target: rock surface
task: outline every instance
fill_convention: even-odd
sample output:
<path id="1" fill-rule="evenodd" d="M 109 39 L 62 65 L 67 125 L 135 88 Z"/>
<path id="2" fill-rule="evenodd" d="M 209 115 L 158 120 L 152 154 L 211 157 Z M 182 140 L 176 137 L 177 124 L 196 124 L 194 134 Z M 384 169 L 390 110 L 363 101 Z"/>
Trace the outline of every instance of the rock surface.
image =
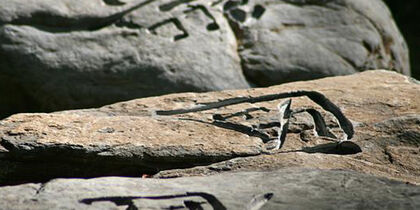
<path id="1" fill-rule="evenodd" d="M 408 51 L 407 47 L 394 22 L 390 20 L 391 14 L 381 0 L 368 1 L 362 0 L 290 0 L 278 1 L 266 0 L 264 1 L 257 1 L 229 10 L 232 17 L 236 17 L 237 29 L 239 35 L 239 53 L 241 58 L 243 70 L 248 79 L 258 85 L 267 86 L 291 81 L 306 80 L 328 76 L 349 74 L 368 69 L 394 69 L 405 74 L 410 74 Z M 253 17 L 258 16 L 257 20 L 250 18 L 241 21 L 238 17 L 241 11 L 247 11 L 247 15 Z"/>
<path id="2" fill-rule="evenodd" d="M 216 90 L 245 88 L 253 85 L 264 86 L 290 81 L 313 79 L 327 76 L 349 74 L 368 69 L 385 68 L 409 74 L 408 53 L 403 39 L 381 0 L 290 1 L 255 1 L 223 0 L 219 1 L 195 0 L 168 0 L 114 1 L 110 0 L 72 1 L 67 0 L 58 2 L 50 0 L 31 1 L 23 5 L 17 0 L 11 0 L 0 5 L 0 97 L 9 99 L 0 103 L 1 118 L 17 112 L 42 112 L 77 108 L 96 107 L 123 100 L 175 92 Z"/>
<path id="3" fill-rule="evenodd" d="M 28 184 L 17 186 L 0 188 L 0 207 L 7 209 L 130 209 L 216 209 L 220 210 L 227 209 L 375 209 L 420 209 L 420 187 L 354 172 L 335 170 L 305 169 L 291 168 L 268 172 L 252 172 L 230 173 L 206 177 L 181 178 L 165 180 L 109 177 L 84 180 L 80 179 L 58 179 L 42 184 Z"/>
<path id="4" fill-rule="evenodd" d="M 146 98 L 113 104 L 96 109 L 75 110 L 46 114 L 16 114 L 0 122 L 0 158 L 1 166 L 0 175 L 1 185 L 44 181 L 58 177 L 93 177 L 109 175 L 132 176 L 136 177 L 158 173 L 154 177 L 169 177 L 212 174 L 227 171 L 248 171 L 271 170 L 287 167 L 305 167 L 325 169 L 346 169 L 413 183 L 420 183 L 420 140 L 420 85 L 409 78 L 396 73 L 384 71 L 368 71 L 357 75 L 336 77 L 304 82 L 299 82 L 259 89 L 226 91 L 206 93 L 185 93 Z M 345 142 L 337 146 L 337 141 L 345 137 L 333 117 L 307 98 L 301 97 L 293 99 L 292 110 L 307 108 L 319 110 L 331 132 L 336 135 L 337 139 L 318 137 L 313 132 L 314 125 L 309 114 L 302 113 L 294 114 L 290 122 L 287 138 L 280 151 L 266 150 L 272 139 L 276 139 L 276 132 L 279 126 L 276 106 L 280 100 L 264 101 L 257 103 L 243 103 L 202 111 L 164 115 L 162 110 L 172 110 L 199 107 L 212 102 L 223 103 L 245 97 L 287 92 L 298 90 L 313 90 L 322 93 L 340 107 L 345 116 L 353 122 L 355 133 L 350 142 Z"/>

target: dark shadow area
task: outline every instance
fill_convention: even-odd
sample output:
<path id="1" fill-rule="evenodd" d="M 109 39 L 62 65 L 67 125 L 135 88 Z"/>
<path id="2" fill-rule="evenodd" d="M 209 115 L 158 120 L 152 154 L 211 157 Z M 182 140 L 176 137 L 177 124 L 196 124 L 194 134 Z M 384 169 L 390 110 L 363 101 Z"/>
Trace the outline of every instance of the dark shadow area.
<path id="1" fill-rule="evenodd" d="M 384 0 L 390 9 L 396 22 L 398 27 L 403 35 L 408 45 L 410 56 L 410 60 L 412 76 L 417 79 L 420 79 L 420 22 L 420 0 L 406 0 L 402 1 L 392 0 Z"/>
<path id="2" fill-rule="evenodd" d="M 124 2 L 122 2 L 118 0 L 103 0 L 104 3 L 111 6 L 121 6 L 127 4 Z"/>
<path id="3" fill-rule="evenodd" d="M 262 6 L 260 5 L 256 5 L 255 4 L 254 9 L 252 13 L 252 16 L 257 19 L 261 19 L 260 18 L 264 13 L 266 9 Z"/>
<path id="4" fill-rule="evenodd" d="M 233 19 L 240 22 L 244 22 L 246 19 L 247 14 L 246 13 L 245 11 L 238 8 L 230 10 L 229 9 L 229 13 Z"/>
<path id="5" fill-rule="evenodd" d="M 75 162 L 57 160 L 52 157 L 49 160 L 47 159 L 27 161 L 5 160 L 0 160 L 0 164 L 2 167 L 0 174 L 0 186 L 5 186 L 18 185 L 28 183 L 44 183 L 57 178 L 92 178 L 108 176 L 139 177 L 139 178 L 144 174 L 154 174 L 158 172 L 156 169 L 142 167 L 134 164 L 129 164 L 115 163 L 103 161 L 73 161 Z"/>
<path id="6" fill-rule="evenodd" d="M 362 152 L 362 149 L 356 143 L 349 141 L 343 141 L 345 142 L 337 143 L 331 143 L 323 144 L 312 147 L 304 147 L 301 151 L 308 153 L 315 153 L 332 154 L 345 155 L 349 155 L 356 154 Z"/>
<path id="7" fill-rule="evenodd" d="M 311 147 L 305 147 L 301 149 L 297 150 L 292 150 L 277 152 L 280 153 L 288 153 L 303 152 L 311 154 L 316 153 L 330 154 L 343 155 L 349 155 L 356 154 L 362 152 L 362 149 L 356 143 L 349 141 L 345 141 L 340 143 L 339 142 L 329 143 L 318 145 Z"/>
<path id="8" fill-rule="evenodd" d="M 163 12 L 169 11 L 180 5 L 185 4 L 196 0 L 173 0 L 175 1 L 171 1 L 171 2 L 160 5 L 159 8 L 160 11 L 165 11 Z"/>

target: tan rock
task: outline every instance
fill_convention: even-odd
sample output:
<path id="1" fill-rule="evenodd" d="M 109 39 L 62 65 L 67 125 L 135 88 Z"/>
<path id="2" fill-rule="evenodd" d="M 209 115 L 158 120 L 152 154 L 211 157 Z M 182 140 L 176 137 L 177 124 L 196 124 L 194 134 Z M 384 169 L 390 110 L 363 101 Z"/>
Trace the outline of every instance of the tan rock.
<path id="1" fill-rule="evenodd" d="M 327 169 L 348 169 L 420 184 L 419 152 L 420 120 L 420 85 L 413 83 L 409 78 L 396 73 L 384 71 L 371 71 L 353 75 L 303 82 L 298 82 L 267 88 L 201 93 L 186 93 L 139 99 L 110 105 L 96 109 L 76 110 L 45 114 L 20 114 L 12 116 L 0 122 L 1 145 L 6 149 L 0 157 L 1 164 L 15 169 L 8 173 L 0 173 L 2 180 L 11 179 L 15 182 L 55 177 L 87 177 L 109 175 L 139 176 L 143 173 L 154 173 L 161 171 L 155 177 L 187 176 L 217 173 L 221 171 L 239 171 L 270 170 L 293 166 Z M 345 143 L 338 149 L 334 140 L 310 135 L 313 124 L 306 114 L 296 114 L 292 120 L 284 146 L 278 151 L 266 151 L 264 143 L 276 135 L 275 124 L 271 127 L 266 124 L 276 122 L 278 100 L 255 103 L 244 103 L 202 111 L 164 116 L 156 115 L 161 110 L 186 109 L 231 98 L 258 96 L 293 91 L 298 90 L 313 90 L 322 93 L 341 108 L 342 112 L 353 122 L 355 134 L 352 140 L 355 144 Z M 337 136 L 343 135 L 333 117 L 306 97 L 293 98 L 292 109 L 313 108 L 320 110 L 328 125 Z M 29 171 L 28 167 L 35 171 L 29 176 L 23 176 L 18 172 Z M 261 132 L 256 132 L 263 124 L 268 128 Z M 221 121 L 214 120 L 216 116 L 229 119 Z M 349 152 L 344 155 L 342 150 L 347 148 Z M 363 152 L 356 152 L 359 146 Z M 240 114 L 248 109 L 248 114 Z M 184 169 L 181 168 L 199 166 L 194 168 Z"/>

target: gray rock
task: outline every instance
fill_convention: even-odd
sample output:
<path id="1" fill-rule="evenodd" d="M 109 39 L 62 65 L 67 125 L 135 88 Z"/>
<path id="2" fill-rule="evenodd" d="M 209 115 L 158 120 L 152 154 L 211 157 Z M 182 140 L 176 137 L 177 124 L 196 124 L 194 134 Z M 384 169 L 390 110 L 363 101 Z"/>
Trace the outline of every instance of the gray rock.
<path id="1" fill-rule="evenodd" d="M 24 5 L 18 0 L 2 2 L 0 9 L 0 97 L 9 99 L 0 103 L 0 118 L 18 112 L 49 111 L 100 106 L 118 101 L 154 95 L 177 92 L 246 88 L 250 86 L 247 80 L 259 86 L 263 86 L 290 81 L 303 80 L 335 75 L 349 74 L 368 69 L 383 68 L 409 74 L 409 69 L 406 46 L 387 9 L 380 0 L 365 1 L 361 0 L 307 1 L 255 1 L 223 0 L 210 2 L 206 0 L 189 1 L 179 0 L 117 1 L 108 0 L 72 1 L 33 0 Z"/>
<path id="2" fill-rule="evenodd" d="M 248 79 L 258 85 L 265 86 L 299 80 L 306 80 L 328 76 L 349 74 L 368 69 L 392 69 L 405 74 L 410 74 L 408 50 L 404 40 L 394 22 L 388 9 L 381 0 L 366 1 L 360 0 L 290 0 L 277 1 L 264 0 L 236 6 L 230 10 L 230 19 L 233 25 L 240 44 L 239 49 L 243 70 Z M 242 15 L 248 18 L 241 19 Z"/>
<path id="3" fill-rule="evenodd" d="M 206 177 L 197 177 L 170 179 L 148 179 L 113 177 L 109 177 L 90 179 L 57 179 L 41 184 L 28 184 L 16 186 L 0 187 L 0 206 L 5 209 L 147 209 L 153 209 L 188 208 L 194 206 L 206 209 L 345 209 L 420 209 L 420 187 L 390 180 L 348 171 L 292 168 L 268 172 L 252 172 L 230 173 Z"/>
<path id="4" fill-rule="evenodd" d="M 209 7 L 190 7 L 184 3 L 168 8 L 168 1 L 133 1 L 122 6 L 105 5 L 101 0 L 89 1 L 54 1 L 45 0 L 28 3 L 23 9 L 20 1 L 9 1 L 0 7 L 0 77 L 7 82 L 7 86 L 18 87 L 15 91 L 0 90 L 2 97 L 11 95 L 14 100 L 9 104 L 3 104 L 2 112 L 7 111 L 11 112 L 16 107 L 8 107 L 17 104 L 31 104 L 26 109 L 38 109 L 46 111 L 103 105 L 122 100 L 174 92 L 199 91 L 245 88 L 249 87 L 241 71 L 234 36 L 221 12 Z"/>

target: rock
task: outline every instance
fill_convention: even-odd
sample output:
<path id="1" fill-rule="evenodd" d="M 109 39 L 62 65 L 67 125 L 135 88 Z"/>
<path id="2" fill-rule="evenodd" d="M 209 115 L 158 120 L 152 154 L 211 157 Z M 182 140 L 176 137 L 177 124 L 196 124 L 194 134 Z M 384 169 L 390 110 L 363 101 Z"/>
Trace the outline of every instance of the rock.
<path id="1" fill-rule="evenodd" d="M 155 173 L 159 170 L 165 169 L 190 167 L 196 165 L 203 165 L 242 156 L 250 156 L 260 154 L 263 143 L 259 138 L 251 137 L 241 133 L 216 127 L 209 124 L 171 118 L 163 118 L 124 116 L 109 116 L 105 117 L 93 116 L 81 116 L 73 114 L 18 114 L 3 121 L 1 143 L 8 151 L 1 160 L 6 167 L 15 168 L 13 171 L 7 172 L 1 177 L 14 182 L 33 180 L 42 180 L 54 177 L 89 177 L 105 175 L 115 175 L 140 176 L 145 173 Z M 216 141 L 221 138 L 224 141 Z M 2 179 L 1 184 L 6 180 Z"/>
<path id="2" fill-rule="evenodd" d="M 267 172 L 252 172 L 230 173 L 206 177 L 197 177 L 170 179 L 166 180 L 112 177 L 89 179 L 56 179 L 43 184 L 28 184 L 17 186 L 0 187 L 0 206 L 6 209 L 124 209 L 172 209 L 176 208 L 193 209 L 306 209 L 310 208 L 321 209 L 353 209 L 357 208 L 366 209 L 420 209 L 420 187 L 354 172 L 339 170 L 327 170 L 291 168 Z"/>
<path id="3" fill-rule="evenodd" d="M 236 32 L 240 44 L 239 49 L 243 70 L 249 80 L 260 86 L 266 86 L 298 80 L 306 80 L 328 76 L 349 74 L 369 69 L 392 69 L 405 74 L 410 74 L 408 50 L 404 40 L 394 22 L 390 18 L 390 13 L 381 0 L 368 1 L 358 0 L 333 0 L 329 1 L 317 0 L 313 1 L 299 0 L 285 0 L 274 3 L 270 1 L 258 1 L 231 9 L 231 20 L 237 25 Z M 245 13 L 249 18 L 242 22 L 238 17 L 239 10 Z M 258 21 L 252 18 L 258 13 Z"/>
<path id="4" fill-rule="evenodd" d="M 20 1 L 10 1 L 0 8 L 0 61 L 1 77 L 12 86 L 18 87 L 13 96 L 23 104 L 32 104 L 27 109 L 23 107 L 21 111 L 41 110 L 46 111 L 98 106 L 129 99 L 174 92 L 218 90 L 244 88 L 249 87 L 241 71 L 237 53 L 235 37 L 221 11 L 202 6 L 190 7 L 186 4 L 171 4 L 160 1 L 133 1 L 121 6 L 108 5 L 101 0 L 89 1 L 63 1 L 59 2 L 44 0 L 22 6 Z M 5 110 L 11 112 L 13 108 L 3 104 Z M 5 90 L 3 96 L 11 94 Z M 25 96 L 22 100 L 19 95 Z"/>
<path id="5" fill-rule="evenodd" d="M 0 166 L 0 185 L 44 181 L 59 177 L 93 177 L 111 175 L 140 177 L 145 174 L 157 177 L 169 177 L 213 174 L 228 171 L 249 171 L 272 170 L 288 167 L 305 167 L 325 169 L 346 169 L 413 183 L 420 183 L 419 153 L 420 117 L 420 86 L 408 78 L 399 74 L 385 71 L 369 71 L 355 75 L 336 77 L 304 82 L 291 83 L 268 88 L 202 93 L 185 93 L 146 98 L 113 104 L 96 109 L 75 110 L 52 113 L 18 114 L 0 121 Z M 229 106 L 215 106 L 245 99 L 255 99 L 266 94 L 293 93 L 298 90 L 310 90 L 322 93 L 340 108 L 342 112 L 352 123 L 355 131 L 354 135 L 345 134 L 331 114 L 322 110 L 318 105 L 304 97 L 293 98 L 290 109 L 294 112 L 307 109 L 318 110 L 332 136 L 328 137 L 317 136 L 313 131 L 314 125 L 311 115 L 303 113 L 295 114 L 290 119 L 288 133 L 283 146 L 280 150 L 267 150 L 270 141 L 277 138 L 279 127 L 277 105 L 281 100 L 263 100 L 257 103 L 240 103 Z M 196 107 L 196 111 L 182 113 L 178 111 Z M 214 109 L 198 111 L 205 106 L 213 106 Z M 336 144 L 347 137 L 351 140 Z"/>
<path id="6" fill-rule="evenodd" d="M 251 157 L 237 158 L 205 166 L 201 166 L 188 169 L 177 169 L 159 172 L 155 177 L 171 177 L 201 175 L 208 175 L 228 171 L 249 171 L 275 169 L 287 167 L 331 168 L 348 169 L 414 183 L 420 183 L 420 172 L 418 155 L 420 151 L 420 111 L 419 106 L 420 102 L 417 96 L 420 92 L 420 86 L 408 79 L 404 79 L 400 76 L 383 72 L 368 72 L 349 77 L 336 77 L 332 79 L 317 80 L 321 83 L 306 82 L 302 83 L 292 83 L 295 89 L 310 89 L 320 90 L 316 87 L 322 86 L 327 89 L 333 87 L 335 94 L 329 95 L 329 99 L 333 98 L 349 119 L 351 119 L 355 128 L 355 134 L 352 141 L 358 145 L 347 144 L 341 151 L 336 149 L 336 145 L 313 135 L 305 139 L 301 137 L 312 130 L 298 129 L 296 133 L 289 133 L 284 148 L 275 154 L 267 154 Z M 296 105 L 300 101 L 294 100 L 294 107 L 307 106 L 302 104 Z M 285 84 L 280 90 L 289 90 Z M 330 128 L 335 126 L 331 123 Z M 358 152 L 360 148 L 362 152 Z"/>
<path id="7" fill-rule="evenodd" d="M 228 0 L 209 2 L 205 0 L 191 1 L 172 0 L 128 1 L 99 0 L 85 1 L 60 1 L 42 0 L 23 5 L 17 0 L 12 0 L 0 6 L 0 97 L 9 99 L 0 104 L 0 118 L 19 112 L 46 112 L 68 109 L 95 107 L 120 101 L 142 97 L 178 92 L 194 91 L 198 92 L 214 90 L 247 88 L 252 85 L 263 86 L 292 81 L 312 79 L 327 76 L 349 74 L 369 69 L 386 68 L 409 74 L 408 56 L 405 44 L 383 3 L 379 0 L 367 1 L 338 0 L 332 1 L 281 1 L 274 3 L 267 1 L 240 1 Z"/>

